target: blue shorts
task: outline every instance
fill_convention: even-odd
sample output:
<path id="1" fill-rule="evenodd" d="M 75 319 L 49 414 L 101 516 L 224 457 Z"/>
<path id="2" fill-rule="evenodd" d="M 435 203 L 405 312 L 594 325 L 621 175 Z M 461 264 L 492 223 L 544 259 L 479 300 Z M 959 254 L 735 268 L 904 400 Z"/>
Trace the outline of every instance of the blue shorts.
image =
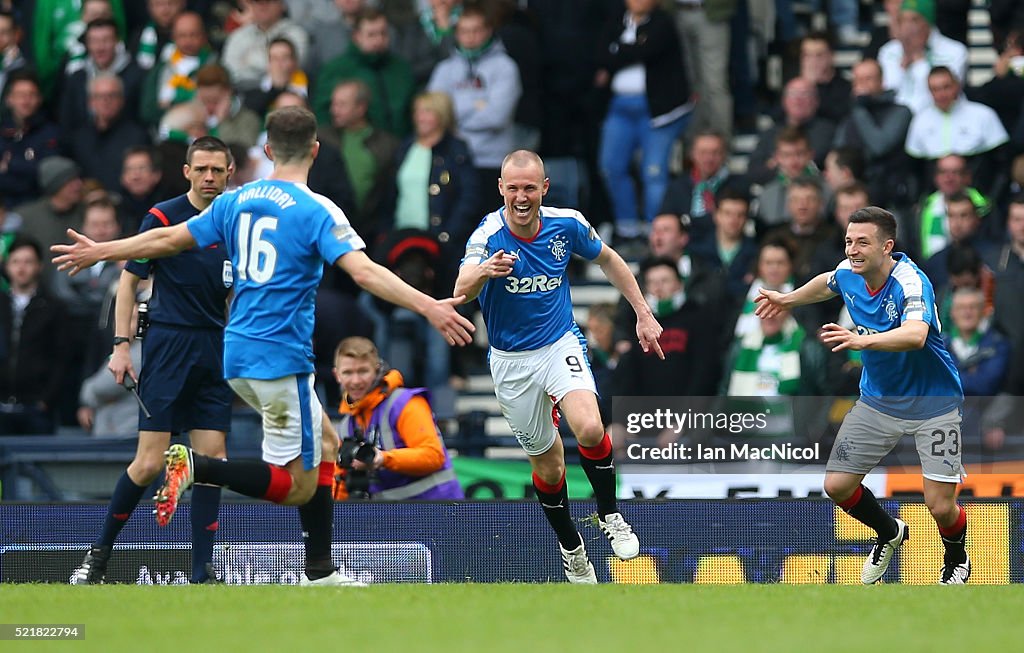
<path id="1" fill-rule="evenodd" d="M 227 432 L 230 428 L 232 402 L 235 395 L 223 377 L 223 331 L 218 329 L 187 328 L 161 324 L 152 324 L 145 333 L 142 348 L 142 364 L 139 376 L 139 394 L 152 417 L 147 419 L 140 410 L 139 430 L 162 432 L 182 432 L 194 429 L 207 429 Z"/>

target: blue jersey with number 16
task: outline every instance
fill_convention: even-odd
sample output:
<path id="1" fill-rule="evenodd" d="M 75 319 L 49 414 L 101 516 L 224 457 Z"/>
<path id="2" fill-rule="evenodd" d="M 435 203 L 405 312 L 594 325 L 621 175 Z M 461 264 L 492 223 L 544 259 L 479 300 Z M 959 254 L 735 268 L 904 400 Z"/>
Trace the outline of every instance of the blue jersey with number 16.
<path id="1" fill-rule="evenodd" d="M 203 213 L 187 222 L 187 226 L 201 248 L 217 243 L 225 246 L 235 271 L 235 291 L 224 339 L 224 373 L 227 378 L 273 379 L 296 374 L 314 372 L 312 338 L 314 323 L 315 293 L 321 279 L 324 261 L 333 265 L 343 254 L 366 247 L 340 208 L 326 198 L 313 192 L 304 184 L 278 180 L 259 180 L 219 196 Z"/>

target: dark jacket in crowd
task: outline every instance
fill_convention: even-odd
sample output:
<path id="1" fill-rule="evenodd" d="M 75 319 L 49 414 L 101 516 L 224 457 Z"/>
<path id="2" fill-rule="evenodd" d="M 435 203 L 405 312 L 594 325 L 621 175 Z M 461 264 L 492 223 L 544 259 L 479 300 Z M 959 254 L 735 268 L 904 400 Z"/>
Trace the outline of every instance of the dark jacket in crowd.
<path id="1" fill-rule="evenodd" d="M 480 201 L 480 185 L 468 145 L 462 140 L 448 132 L 432 149 L 431 168 L 428 184 L 430 221 L 429 230 L 441 243 L 451 243 L 459 248 L 463 247 L 470 234 L 483 216 L 475 214 Z M 400 146 L 395 156 L 394 169 L 396 173 L 391 180 L 392 188 L 384 195 L 387 202 L 383 211 L 381 231 L 388 232 L 393 229 L 397 199 L 397 173 L 415 140 L 409 137 Z"/>
<path id="2" fill-rule="evenodd" d="M 58 404 L 64 377 L 63 370 L 65 355 L 63 347 L 64 338 L 65 310 L 61 303 L 41 286 L 26 308 L 20 327 L 16 330 L 11 296 L 7 293 L 0 295 L 0 400 L 6 401 L 12 398 L 19 404 L 30 405 L 42 402 L 51 410 Z"/>
<path id="3" fill-rule="evenodd" d="M 6 199 L 7 206 L 12 207 L 40 196 L 37 179 L 39 162 L 44 158 L 58 153 L 60 130 L 56 125 L 46 120 L 41 112 L 30 118 L 25 129 L 19 129 L 7 111 L 0 121 L 0 192 Z"/>
<path id="4" fill-rule="evenodd" d="M 59 121 L 62 129 L 69 131 L 77 128 L 89 121 L 88 94 L 89 75 L 87 70 L 80 69 L 69 75 L 64 77 L 60 90 Z M 133 62 L 129 61 L 116 73 L 123 83 L 124 114 L 134 119 L 138 116 L 141 94 L 145 73 Z"/>
<path id="5" fill-rule="evenodd" d="M 864 96 L 856 98 L 847 119 L 841 123 L 835 133 L 834 147 L 854 147 L 862 150 L 865 156 L 865 178 L 872 202 L 879 205 L 905 205 L 911 203 L 918 193 L 917 183 L 912 180 L 911 162 L 905 151 L 906 136 L 913 115 L 907 107 L 895 103 L 895 91 L 886 91 L 876 96 Z"/>
<path id="6" fill-rule="evenodd" d="M 121 166 L 125 151 L 130 147 L 149 144 L 150 140 L 146 130 L 132 119 L 121 115 L 107 130 L 99 131 L 93 122 L 84 123 L 71 134 L 68 144 L 68 153 L 90 177 L 97 179 L 108 191 L 116 191 L 120 186 Z"/>
<path id="7" fill-rule="evenodd" d="M 716 394 L 721 368 L 723 353 L 719 345 L 719 324 L 695 304 L 688 301 L 673 313 L 657 317 L 664 330 L 659 340 L 665 355 L 665 361 L 660 360 L 653 350 L 645 354 L 637 343 L 622 357 L 613 373 L 615 395 L 650 396 L 664 395 L 670 388 L 672 394 L 683 396 L 712 396 Z"/>
<path id="8" fill-rule="evenodd" d="M 607 70 L 610 76 L 627 67 L 638 63 L 643 64 L 647 79 L 646 96 L 652 120 L 669 113 L 688 102 L 691 96 L 690 84 L 682 60 L 682 47 L 672 16 L 657 7 L 642 25 L 638 25 L 636 42 L 632 44 L 621 43 L 619 39 L 624 29 L 624 14 L 613 14 L 604 29 L 602 39 L 598 46 L 597 67 Z"/>

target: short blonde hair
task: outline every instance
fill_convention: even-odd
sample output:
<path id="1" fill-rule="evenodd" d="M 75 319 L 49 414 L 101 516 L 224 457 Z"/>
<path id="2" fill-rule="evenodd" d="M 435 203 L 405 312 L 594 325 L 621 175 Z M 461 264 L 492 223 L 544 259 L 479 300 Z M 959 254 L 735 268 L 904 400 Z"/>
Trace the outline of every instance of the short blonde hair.
<path id="1" fill-rule="evenodd" d="M 338 345 L 335 351 L 335 363 L 340 358 L 345 357 L 370 360 L 376 362 L 380 360 L 379 352 L 373 341 L 364 337 L 354 336 L 343 339 Z"/>
<path id="2" fill-rule="evenodd" d="M 438 117 L 444 131 L 450 131 L 455 127 L 454 109 L 453 102 L 451 98 L 447 93 L 438 91 L 420 93 L 415 97 L 413 105 L 414 109 L 421 107 L 435 113 Z"/>

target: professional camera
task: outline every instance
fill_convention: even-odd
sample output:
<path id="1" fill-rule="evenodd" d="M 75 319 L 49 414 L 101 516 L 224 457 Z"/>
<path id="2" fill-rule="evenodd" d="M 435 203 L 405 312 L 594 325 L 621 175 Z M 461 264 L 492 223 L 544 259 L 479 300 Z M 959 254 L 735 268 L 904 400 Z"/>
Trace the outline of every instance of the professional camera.
<path id="1" fill-rule="evenodd" d="M 371 499 L 369 490 L 374 474 L 372 467 L 376 454 L 376 449 L 373 443 L 366 440 L 361 431 L 356 430 L 352 437 L 343 438 L 340 443 L 339 450 L 338 462 L 345 471 L 345 484 L 350 499 Z M 352 463 L 357 460 L 364 464 L 366 468 L 358 470 L 352 468 Z"/>

